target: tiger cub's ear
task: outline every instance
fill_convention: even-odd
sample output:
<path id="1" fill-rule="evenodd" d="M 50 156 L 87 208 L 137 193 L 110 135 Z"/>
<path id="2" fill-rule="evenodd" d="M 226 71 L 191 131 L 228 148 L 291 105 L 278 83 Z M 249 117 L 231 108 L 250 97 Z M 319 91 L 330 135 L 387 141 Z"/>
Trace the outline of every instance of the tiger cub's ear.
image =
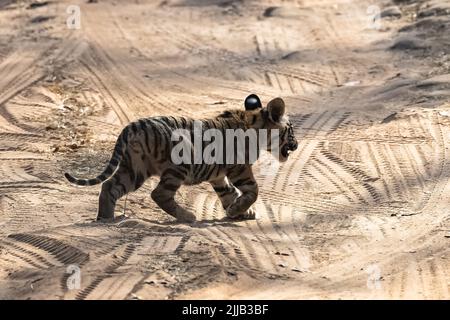
<path id="1" fill-rule="evenodd" d="M 267 106 L 268 115 L 270 120 L 274 122 L 279 122 L 280 120 L 283 116 L 285 112 L 285 105 L 284 101 L 280 98 L 279 97 L 270 101 Z"/>
<path id="2" fill-rule="evenodd" d="M 258 96 L 254 94 L 252 94 L 248 96 L 247 97 L 245 100 L 245 110 L 249 111 L 250 110 L 254 110 L 260 108 L 262 108 L 262 105 L 260 100 Z"/>

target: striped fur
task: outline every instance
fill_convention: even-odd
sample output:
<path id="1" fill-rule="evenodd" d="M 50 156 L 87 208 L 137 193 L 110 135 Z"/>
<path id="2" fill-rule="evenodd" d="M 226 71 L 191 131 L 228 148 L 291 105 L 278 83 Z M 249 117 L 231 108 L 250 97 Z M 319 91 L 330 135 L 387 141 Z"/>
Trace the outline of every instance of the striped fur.
<path id="1" fill-rule="evenodd" d="M 180 207 L 174 200 L 175 193 L 181 185 L 191 185 L 207 181 L 212 185 L 229 217 L 234 218 L 254 218 L 254 212 L 250 207 L 257 200 L 258 188 L 252 172 L 252 164 L 248 161 L 242 164 L 174 164 L 171 158 L 171 152 L 177 142 L 171 141 L 172 132 L 177 129 L 186 129 L 193 136 L 194 119 L 179 117 L 161 117 L 141 119 L 131 123 L 124 128 L 118 138 L 111 158 L 105 170 L 94 179 L 78 179 L 65 172 L 65 175 L 69 182 L 84 186 L 102 183 L 97 220 L 110 220 L 114 218 L 114 209 L 117 200 L 127 193 L 137 190 L 150 176 L 159 176 L 161 180 L 150 196 L 164 211 L 181 221 L 195 221 L 195 215 Z M 292 127 L 286 116 L 284 103 L 281 98 L 272 99 L 266 107 L 262 108 L 259 98 L 255 95 L 250 95 L 245 102 L 245 110 L 236 110 L 226 111 L 214 118 L 201 120 L 202 130 L 217 129 L 225 134 L 225 129 L 256 129 L 259 135 L 258 129 L 280 130 L 280 161 L 286 161 L 290 152 L 298 148 Z M 226 158 L 226 145 L 236 141 L 224 141 L 224 155 Z M 206 147 L 210 142 L 202 142 L 202 148 Z"/>

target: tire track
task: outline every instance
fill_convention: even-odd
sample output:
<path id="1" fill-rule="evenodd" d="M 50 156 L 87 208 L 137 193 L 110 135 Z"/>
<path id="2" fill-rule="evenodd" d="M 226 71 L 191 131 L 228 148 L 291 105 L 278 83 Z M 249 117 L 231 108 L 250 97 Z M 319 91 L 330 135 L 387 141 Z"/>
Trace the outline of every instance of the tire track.
<path id="1" fill-rule="evenodd" d="M 375 158 L 380 165 L 380 170 L 381 168 L 383 173 L 382 175 L 390 189 L 390 193 L 394 201 L 398 201 L 403 202 L 406 200 L 403 193 L 400 185 L 401 183 L 397 177 L 397 175 L 394 171 L 384 150 L 385 150 L 384 145 L 376 144 L 369 144 L 369 148 L 372 148 L 372 151 Z"/>
<path id="2" fill-rule="evenodd" d="M 111 75 L 116 79 L 122 79 L 124 74 L 128 74 L 127 81 L 120 81 L 122 86 L 128 90 L 122 90 L 123 95 L 127 96 L 129 91 L 134 94 L 127 99 L 131 101 L 137 98 L 142 100 L 141 106 L 148 104 L 154 108 L 147 108 L 147 110 L 152 110 L 157 109 L 159 114 L 167 114 L 168 108 L 173 114 L 178 114 L 180 110 L 179 103 L 176 101 L 172 101 L 169 97 L 172 95 L 163 95 L 156 93 L 154 88 L 147 88 L 143 86 L 144 83 L 141 78 L 142 76 L 136 74 L 134 70 L 140 67 L 139 65 L 135 67 L 132 63 L 127 60 L 118 62 L 102 48 L 108 47 L 107 42 L 105 46 L 104 38 L 100 37 L 101 33 L 97 32 L 95 33 L 96 43 L 95 50 L 98 57 L 98 63 L 103 64 L 103 69 L 105 72 L 109 70 L 115 74 Z M 127 37 L 126 32 L 120 25 L 116 17 L 108 10 L 103 13 L 106 13 L 109 20 L 105 18 L 105 21 L 112 21 L 111 29 L 116 28 L 124 39 L 131 44 L 131 40 Z M 129 112 L 131 108 L 123 108 L 126 114 L 134 115 Z M 195 115 L 189 110 L 185 108 L 184 112 L 192 116 Z M 130 76 L 134 80 L 131 87 L 129 84 Z M 138 48 L 133 46 L 141 55 L 142 53 Z M 89 35 L 93 35 L 90 31 Z M 126 105 L 124 101 L 121 103 Z"/>
<path id="3" fill-rule="evenodd" d="M 373 178 L 369 176 L 363 171 L 357 167 L 353 166 L 349 164 L 344 159 L 340 158 L 323 147 L 323 143 L 320 147 L 320 155 L 322 159 L 324 158 L 328 160 L 328 168 L 334 175 L 338 175 L 342 177 L 341 180 L 346 183 L 348 183 L 353 179 L 354 183 L 359 183 L 361 187 L 365 188 L 365 195 L 356 191 L 356 188 L 353 192 L 359 197 L 365 201 L 362 202 L 367 203 L 365 202 L 377 203 L 381 198 L 380 194 L 376 188 L 368 183 L 367 181 L 371 181 Z M 351 178 L 341 173 L 343 171 L 352 177 Z"/>
<path id="4" fill-rule="evenodd" d="M 136 244 L 128 244 L 123 247 L 122 254 L 117 261 L 115 261 L 111 264 L 105 268 L 101 275 L 95 277 L 84 289 L 77 293 L 75 299 L 78 300 L 84 300 L 88 298 L 95 299 L 101 299 L 103 295 L 107 292 L 109 292 L 108 288 L 111 290 L 111 283 L 109 287 L 107 285 L 102 283 L 110 277 L 114 277 L 113 272 L 114 274 L 115 270 L 124 265 L 133 253 L 136 248 Z M 119 280 L 115 278 L 113 281 Z M 101 292 L 103 288 L 105 292 Z M 102 287 L 105 286 L 106 288 Z M 96 292 L 101 291 L 98 293 Z"/>
<path id="5" fill-rule="evenodd" d="M 218 56 L 222 60 L 226 60 L 229 65 L 233 68 L 240 69 L 243 64 L 248 65 L 263 73 L 269 73 L 270 83 L 278 83 L 277 76 L 284 76 L 290 78 L 297 79 L 319 87 L 327 86 L 329 77 L 316 74 L 309 71 L 283 67 L 278 65 L 271 64 L 270 61 L 255 61 L 253 57 L 242 56 L 232 51 L 222 48 L 217 48 L 209 43 L 202 42 L 198 42 L 191 36 L 189 32 L 182 32 L 178 29 L 174 29 L 173 25 L 164 24 L 164 28 L 156 25 L 156 29 L 160 35 L 165 34 L 167 40 L 181 49 L 188 52 L 195 52 L 196 55 L 201 55 L 207 57 L 213 57 Z"/>
<path id="6" fill-rule="evenodd" d="M 214 228 L 207 228 L 199 230 L 199 234 L 201 234 L 204 239 L 213 243 L 218 246 L 218 250 L 224 257 L 228 259 L 234 264 L 242 269 L 246 270 L 249 268 L 250 264 L 246 256 L 241 254 L 238 255 L 234 249 L 239 248 L 240 243 L 231 238 L 230 235 L 224 232 L 220 228 L 216 227 Z"/>
<path id="7" fill-rule="evenodd" d="M 50 257 L 45 257 L 40 253 L 36 251 L 36 247 L 30 246 L 24 247 L 28 244 L 17 244 L 7 239 L 3 239 L 2 242 L 7 245 L 10 249 L 8 250 L 13 250 L 22 254 L 30 261 L 34 264 L 41 264 L 40 269 L 51 268 L 56 266 L 55 261 Z M 60 263 L 57 260 L 56 263 Z"/>
<path id="8" fill-rule="evenodd" d="M 43 250 L 47 252 L 56 258 L 60 263 L 64 265 L 71 264 L 76 264 L 81 265 L 85 263 L 89 260 L 89 255 L 82 251 L 59 240 L 51 238 L 44 236 L 29 234 L 12 234 L 7 237 L 17 241 L 25 243 Z"/>

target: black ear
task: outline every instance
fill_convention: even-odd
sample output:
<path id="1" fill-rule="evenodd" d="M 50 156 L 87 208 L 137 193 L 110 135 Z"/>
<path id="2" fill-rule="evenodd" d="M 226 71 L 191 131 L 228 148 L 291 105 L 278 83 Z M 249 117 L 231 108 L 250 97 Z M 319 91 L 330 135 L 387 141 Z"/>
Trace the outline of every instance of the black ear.
<path id="1" fill-rule="evenodd" d="M 262 108 L 262 105 L 260 100 L 258 96 L 254 94 L 252 94 L 248 96 L 247 97 L 245 100 L 245 108 L 247 111 L 250 110 L 256 110 L 254 109 Z"/>
<path id="2" fill-rule="evenodd" d="M 268 114 L 270 119 L 274 122 L 279 122 L 285 112 L 285 105 L 284 101 L 280 98 L 275 98 L 268 103 L 267 108 Z"/>

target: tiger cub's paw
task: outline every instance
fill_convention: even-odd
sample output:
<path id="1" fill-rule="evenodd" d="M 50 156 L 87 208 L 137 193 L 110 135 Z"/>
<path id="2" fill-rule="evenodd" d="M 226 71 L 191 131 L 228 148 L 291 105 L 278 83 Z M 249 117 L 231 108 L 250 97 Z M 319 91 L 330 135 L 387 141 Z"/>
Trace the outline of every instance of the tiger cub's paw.
<path id="1" fill-rule="evenodd" d="M 252 220 L 256 218 L 256 211 L 252 205 L 250 208 L 243 212 L 237 212 L 233 206 L 231 205 L 226 209 L 226 213 L 229 218 L 236 219 L 241 219 Z"/>
<path id="2" fill-rule="evenodd" d="M 241 215 L 241 218 L 245 219 L 252 220 L 256 219 L 256 210 L 252 207 L 251 207 Z"/>
<path id="3" fill-rule="evenodd" d="M 178 209 L 176 213 L 176 219 L 180 222 L 195 222 L 196 220 L 196 216 L 190 212 L 184 209 Z"/>

